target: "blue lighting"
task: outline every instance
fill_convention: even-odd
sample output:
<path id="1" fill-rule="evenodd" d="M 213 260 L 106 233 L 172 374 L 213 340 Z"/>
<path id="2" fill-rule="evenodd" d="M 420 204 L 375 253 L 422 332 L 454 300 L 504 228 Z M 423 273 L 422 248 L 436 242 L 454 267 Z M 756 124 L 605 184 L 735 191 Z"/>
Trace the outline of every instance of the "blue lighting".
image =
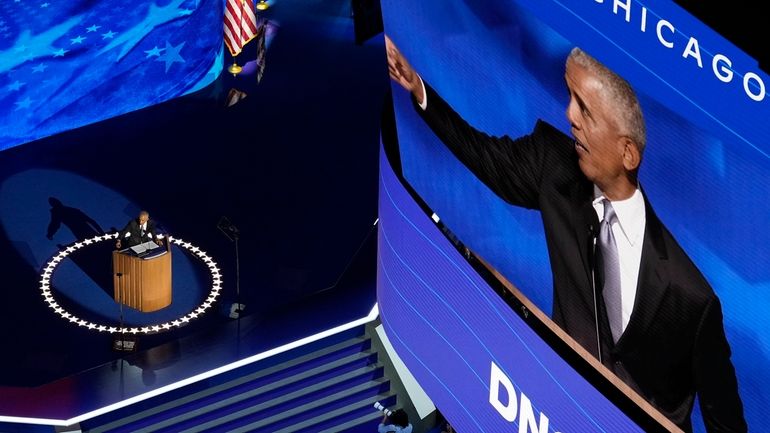
<path id="1" fill-rule="evenodd" d="M 40 2 L 8 0 L 0 3 L 0 105 L 5 108 L 0 112 L 0 150 L 166 101 L 197 90 L 210 83 L 219 75 L 223 61 L 222 2 L 218 0 L 142 0 L 136 2 L 79 0 L 64 2 Z"/>

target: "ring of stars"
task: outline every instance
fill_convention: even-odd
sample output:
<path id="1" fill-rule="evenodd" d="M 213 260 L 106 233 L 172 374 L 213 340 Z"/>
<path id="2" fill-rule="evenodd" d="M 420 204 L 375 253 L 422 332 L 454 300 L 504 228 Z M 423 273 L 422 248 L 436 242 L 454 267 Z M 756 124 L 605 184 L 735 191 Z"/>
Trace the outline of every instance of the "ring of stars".
<path id="1" fill-rule="evenodd" d="M 185 315 L 173 320 L 153 325 L 137 327 L 123 327 L 113 324 L 100 324 L 83 319 L 69 312 L 56 301 L 51 286 L 51 281 L 53 274 L 57 267 L 67 256 L 81 248 L 88 247 L 97 243 L 117 239 L 118 233 L 112 233 L 97 236 L 73 243 L 64 247 L 45 264 L 40 276 L 40 290 L 45 301 L 51 309 L 61 317 L 81 327 L 100 332 L 114 333 L 145 334 L 152 334 L 177 328 L 185 325 L 201 315 L 212 306 L 220 294 L 222 283 L 222 278 L 219 268 L 210 256 L 199 248 L 184 240 L 169 236 L 167 238 L 168 242 L 178 245 L 199 258 L 207 267 L 212 278 L 211 288 L 207 297 L 201 304 Z"/>

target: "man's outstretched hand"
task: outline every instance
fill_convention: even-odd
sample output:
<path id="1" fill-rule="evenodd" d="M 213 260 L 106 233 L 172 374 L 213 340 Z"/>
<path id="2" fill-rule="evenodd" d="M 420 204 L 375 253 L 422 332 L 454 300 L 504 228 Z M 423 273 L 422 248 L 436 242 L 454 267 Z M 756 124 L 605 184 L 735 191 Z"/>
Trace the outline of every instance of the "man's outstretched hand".
<path id="1" fill-rule="evenodd" d="M 416 98 L 417 102 L 421 104 L 425 98 L 420 78 L 389 37 L 385 35 L 386 50 L 390 77 L 408 91 Z"/>

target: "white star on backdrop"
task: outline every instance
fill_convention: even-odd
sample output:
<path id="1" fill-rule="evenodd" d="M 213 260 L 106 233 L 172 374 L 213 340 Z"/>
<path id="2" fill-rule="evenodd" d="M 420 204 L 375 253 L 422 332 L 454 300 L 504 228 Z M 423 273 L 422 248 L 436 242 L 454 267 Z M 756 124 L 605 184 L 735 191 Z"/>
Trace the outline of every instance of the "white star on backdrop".
<path id="1" fill-rule="evenodd" d="M 184 63 L 185 61 L 179 53 L 186 42 L 182 42 L 182 43 L 174 47 L 167 40 L 164 54 L 155 60 L 165 62 L 165 72 L 167 73 L 170 67 L 174 63 Z"/>

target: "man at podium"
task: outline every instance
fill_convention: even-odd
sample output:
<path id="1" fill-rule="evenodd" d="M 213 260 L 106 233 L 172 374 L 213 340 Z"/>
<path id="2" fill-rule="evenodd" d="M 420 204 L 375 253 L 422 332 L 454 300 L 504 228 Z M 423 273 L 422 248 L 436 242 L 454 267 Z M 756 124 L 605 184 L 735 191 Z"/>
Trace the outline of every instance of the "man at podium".
<path id="1" fill-rule="evenodd" d="M 118 238 L 116 242 L 116 249 L 122 249 L 124 240 L 128 248 L 150 241 L 156 241 L 158 245 L 162 245 L 162 241 L 156 233 L 155 222 L 150 219 L 148 212 L 144 210 L 140 212 L 138 217 L 129 221 L 127 225 L 118 234 Z"/>
<path id="2" fill-rule="evenodd" d="M 161 238 L 156 232 L 156 224 L 150 219 L 148 211 L 141 211 L 138 217 L 129 221 L 125 228 L 118 232 L 118 237 L 116 243 L 116 251 L 112 251 L 114 298 L 121 306 L 125 305 L 142 312 L 152 312 L 166 307 L 172 303 L 172 269 L 171 251 L 167 248 L 157 248 L 163 245 Z M 129 251 L 122 251 L 123 243 Z"/>

